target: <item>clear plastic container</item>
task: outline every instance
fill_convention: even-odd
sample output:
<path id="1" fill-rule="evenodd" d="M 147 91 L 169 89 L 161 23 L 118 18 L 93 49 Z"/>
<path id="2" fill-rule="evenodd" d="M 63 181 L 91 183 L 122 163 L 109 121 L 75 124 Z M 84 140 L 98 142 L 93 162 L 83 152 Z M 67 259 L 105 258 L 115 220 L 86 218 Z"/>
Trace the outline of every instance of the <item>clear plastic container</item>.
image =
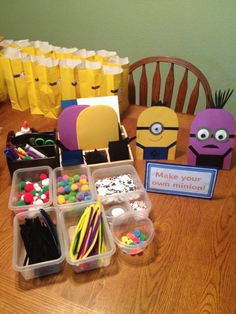
<path id="1" fill-rule="evenodd" d="M 80 218 L 87 206 L 93 203 L 89 204 L 80 204 L 76 206 L 68 206 L 63 209 L 60 213 L 61 224 L 62 228 L 64 243 L 64 251 L 67 263 L 71 265 L 76 273 L 78 273 L 98 268 L 108 266 L 110 263 L 112 255 L 114 254 L 116 249 L 111 232 L 109 228 L 107 220 L 102 207 L 102 220 L 104 229 L 104 234 L 106 247 L 106 251 L 103 253 L 76 260 L 72 260 L 70 256 L 69 251 L 74 231 Z"/>
<path id="2" fill-rule="evenodd" d="M 121 202 L 126 201 L 133 198 L 133 196 L 144 189 L 140 179 L 135 169 L 132 165 L 126 164 L 128 165 L 122 165 L 113 167 L 101 168 L 93 171 L 92 176 L 92 181 L 95 188 L 97 195 L 101 197 L 103 204 L 107 204 L 116 201 Z M 98 189 L 104 186 L 110 190 L 111 186 L 111 183 L 106 184 L 108 178 L 109 182 L 113 181 L 113 185 L 117 187 L 119 184 L 119 188 L 115 191 L 105 194 L 107 191 L 102 191 Z M 126 190 L 122 191 L 122 186 L 125 186 Z M 130 183 L 127 183 L 129 180 L 126 176 L 129 176 L 130 180 L 131 178 Z M 122 180 L 126 181 L 127 184 L 122 183 Z"/>
<path id="3" fill-rule="evenodd" d="M 68 167 L 58 167 L 53 170 L 53 204 L 60 209 L 64 208 L 68 205 L 75 205 L 79 204 L 88 203 L 96 199 L 95 191 L 91 181 L 91 176 L 90 171 L 88 167 L 83 165 Z M 73 186 L 72 188 L 72 183 L 79 184 L 81 175 L 87 177 L 87 183 L 86 191 L 82 192 L 81 187 L 75 188 L 72 192 Z M 75 177 L 75 182 L 70 182 L 70 184 L 66 184 L 70 181 L 66 180 L 62 180 L 67 176 L 74 179 Z M 57 185 L 63 183 L 64 193 L 59 192 L 62 187 Z M 74 196 L 66 200 L 65 198 L 70 195 L 74 191 Z M 61 199 L 58 198 L 59 194 L 60 196 Z"/>
<path id="4" fill-rule="evenodd" d="M 150 244 L 154 237 L 155 232 L 152 221 L 146 216 L 140 213 L 134 212 L 127 212 L 113 219 L 110 225 L 111 231 L 115 242 L 120 249 L 126 254 L 135 255 L 140 253 Z"/>
<path id="5" fill-rule="evenodd" d="M 34 278 L 53 274 L 61 271 L 64 259 L 63 241 L 58 210 L 54 207 L 50 207 L 44 209 L 49 215 L 52 221 L 56 226 L 57 234 L 61 253 L 60 257 L 56 259 L 24 266 L 24 261 L 26 256 L 26 252 L 22 237 L 20 231 L 20 225 L 24 223 L 26 218 L 34 218 L 38 216 L 42 220 L 42 216 L 39 209 L 31 211 L 31 210 L 20 213 L 15 215 L 13 222 L 13 258 L 12 262 L 13 268 L 17 271 L 21 273 L 25 280 L 33 279 Z"/>
<path id="6" fill-rule="evenodd" d="M 129 210 L 133 211 L 140 211 L 148 216 L 151 210 L 152 205 L 151 202 L 135 168 L 131 165 L 127 164 L 114 167 L 101 168 L 93 171 L 92 174 L 92 181 L 97 197 L 100 196 L 105 209 L 106 214 L 111 218 L 110 212 L 109 208 L 114 205 L 118 205 L 124 203 L 125 207 Z M 132 179 L 132 184 L 134 184 L 134 190 L 126 191 L 122 192 L 118 191 L 107 195 L 101 195 L 98 186 L 100 187 L 99 181 L 104 183 L 105 179 L 113 180 L 115 178 L 119 176 L 123 176 L 128 174 Z M 115 180 L 113 184 L 118 184 Z"/>
<path id="7" fill-rule="evenodd" d="M 19 213 L 25 211 L 29 209 L 36 209 L 40 207 L 44 208 L 49 207 L 52 203 L 53 198 L 52 193 L 52 185 L 53 181 L 52 176 L 52 168 L 48 166 L 40 166 L 42 167 L 21 168 L 16 170 L 13 174 L 11 189 L 8 205 L 9 209 L 13 210 L 15 213 Z M 21 182 L 26 182 L 28 181 L 32 183 L 35 183 L 40 181 L 40 174 L 44 174 L 42 173 L 46 174 L 49 179 L 47 201 L 42 203 L 43 204 L 31 204 L 19 205 L 18 203 L 20 199 L 21 188 L 20 185 Z"/>
<path id="8" fill-rule="evenodd" d="M 116 217 L 124 213 L 125 212 L 136 212 L 141 213 L 147 216 L 149 216 L 149 214 L 151 210 L 151 203 L 146 192 L 144 191 L 140 191 L 136 193 L 133 193 L 129 199 L 129 201 L 119 202 L 115 201 L 111 203 L 105 204 L 103 205 L 108 222 L 110 222 Z"/>

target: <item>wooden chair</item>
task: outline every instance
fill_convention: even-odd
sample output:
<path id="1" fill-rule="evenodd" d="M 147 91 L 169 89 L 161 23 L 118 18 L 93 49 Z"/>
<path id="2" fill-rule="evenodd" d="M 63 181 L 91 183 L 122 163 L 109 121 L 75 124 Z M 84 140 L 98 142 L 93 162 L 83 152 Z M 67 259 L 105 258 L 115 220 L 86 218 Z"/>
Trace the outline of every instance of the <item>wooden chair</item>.
<path id="1" fill-rule="evenodd" d="M 160 56 L 155 57 L 148 57 L 137 61 L 129 66 L 129 83 L 128 87 L 129 91 L 129 104 L 139 104 L 146 107 L 148 103 L 148 76 L 146 66 L 151 63 L 155 71 L 154 72 L 152 79 L 151 103 L 156 103 L 159 101 L 165 102 L 166 106 L 171 107 L 173 96 L 174 88 L 176 89 L 175 112 L 183 112 L 185 107 L 187 108 L 185 113 L 194 114 L 199 98 L 200 85 L 205 93 L 206 107 L 209 107 L 209 98 L 212 94 L 210 86 L 204 74 L 194 65 L 182 59 L 172 57 Z M 164 88 L 162 88 L 161 63 L 170 64 L 169 70 L 166 79 Z M 133 72 L 140 67 L 139 88 L 139 103 L 136 99 L 135 75 Z M 175 84 L 175 71 L 177 67 L 180 73 L 182 69 L 182 77 L 179 84 Z M 191 79 L 195 80 L 193 87 L 189 88 L 189 72 L 191 72 Z M 161 88 L 163 89 L 163 98 L 160 98 Z M 186 95 L 190 95 L 187 103 L 186 99 L 187 99 Z M 186 107 L 185 103 L 186 101 L 187 107 Z"/>

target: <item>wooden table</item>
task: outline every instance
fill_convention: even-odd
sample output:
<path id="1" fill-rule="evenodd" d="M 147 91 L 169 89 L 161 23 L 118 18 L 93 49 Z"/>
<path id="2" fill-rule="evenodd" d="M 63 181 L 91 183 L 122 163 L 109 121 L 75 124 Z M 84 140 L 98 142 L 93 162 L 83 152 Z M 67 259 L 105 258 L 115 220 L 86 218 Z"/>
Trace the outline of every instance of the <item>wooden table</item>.
<path id="1" fill-rule="evenodd" d="M 125 314 L 132 313 L 175 314 L 216 313 L 231 314 L 236 313 L 236 169 L 236 161 L 234 156 L 233 168 L 229 171 L 220 171 L 217 180 L 213 200 L 194 199 L 185 197 L 156 194 L 149 194 L 153 206 L 151 216 L 156 233 L 153 243 L 146 250 L 144 256 L 128 256 L 118 251 L 113 257 L 109 267 L 75 275 L 70 265 L 65 263 L 63 271 L 59 274 L 29 281 L 24 281 L 23 277 L 12 269 L 12 223 L 13 215 L 7 206 L 11 183 L 4 157 L 1 153 L 0 162 L 0 190 L 1 196 L 0 245 L 0 313 L 99 313 L 110 314 L 114 313 Z M 1 135 L 0 147 L 3 152 L 7 132 L 11 129 L 17 131 L 20 127 L 23 120 L 27 119 L 30 126 L 42 130 L 49 130 L 57 124 L 56 120 L 49 119 L 24 112 L 12 111 L 10 104 L 1 104 L 0 111 L 0 119 Z M 180 132 L 178 142 L 176 163 L 186 163 L 186 150 L 188 142 L 188 131 L 192 117 L 185 115 L 179 115 L 180 123 Z M 132 106 L 124 117 L 123 122 L 130 137 L 134 135 L 137 116 L 143 108 Z M 145 161 L 136 161 L 135 165 L 143 181 Z"/>

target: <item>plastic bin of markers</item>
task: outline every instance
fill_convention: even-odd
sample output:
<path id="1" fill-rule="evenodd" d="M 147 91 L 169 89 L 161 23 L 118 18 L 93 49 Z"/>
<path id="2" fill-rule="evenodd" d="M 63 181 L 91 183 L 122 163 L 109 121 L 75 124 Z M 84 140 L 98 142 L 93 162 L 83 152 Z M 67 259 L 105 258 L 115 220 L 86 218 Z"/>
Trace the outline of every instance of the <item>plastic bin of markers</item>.
<path id="1" fill-rule="evenodd" d="M 133 202 L 142 202 L 146 205 L 141 208 L 136 206 L 136 210 L 142 210 L 144 214 L 148 216 L 151 210 L 151 203 L 137 172 L 133 165 L 127 164 L 113 167 L 105 168 L 101 168 L 96 170 L 92 172 L 92 181 L 97 197 L 100 196 L 103 204 L 106 208 L 113 204 L 117 204 L 125 202 L 131 211 Z M 129 175 L 132 181 L 125 184 L 127 188 L 129 185 L 134 187 L 127 190 L 121 191 L 123 190 L 116 187 L 123 184 L 118 179 L 118 184 L 116 180 L 119 176 L 124 176 Z M 109 183 L 104 180 L 107 179 L 113 181 L 114 190 L 108 194 L 106 193 L 106 189 Z M 103 182 L 100 185 L 99 182 Z"/>
<path id="2" fill-rule="evenodd" d="M 42 220 L 42 216 L 38 209 L 17 214 L 14 218 L 13 223 L 13 255 L 12 264 L 13 268 L 23 276 L 25 280 L 27 280 L 52 274 L 57 273 L 61 271 L 64 259 L 64 255 L 63 242 L 62 235 L 58 210 L 52 206 L 48 208 L 44 209 L 48 214 L 53 222 L 56 226 L 57 235 L 59 243 L 60 256 L 56 259 L 51 260 L 47 260 L 43 262 L 31 264 L 26 264 L 24 267 L 24 263 L 26 256 L 26 252 L 23 240 L 22 239 L 20 231 L 20 226 L 24 223 L 26 218 L 34 218 L 38 216 L 40 220 Z"/>
<path id="3" fill-rule="evenodd" d="M 76 206 L 69 206 L 65 207 L 63 211 L 60 211 L 60 215 L 64 245 L 64 253 L 67 263 L 73 267 L 74 272 L 78 273 L 95 269 L 109 266 L 111 259 L 114 254 L 116 249 L 111 232 L 109 228 L 107 220 L 102 206 L 102 216 L 103 230 L 105 239 L 106 251 L 103 253 L 90 256 L 81 259 L 75 260 L 71 259 L 69 252 L 71 243 L 75 229 L 80 218 L 87 206 L 93 203 L 89 204 L 79 204 Z"/>
<path id="4" fill-rule="evenodd" d="M 91 176 L 90 171 L 88 167 L 84 165 L 77 165 L 79 166 L 67 167 L 58 167 L 53 170 L 53 204 L 57 207 L 62 210 L 65 206 L 70 205 L 76 205 L 80 203 L 88 203 L 95 200 L 96 198 L 95 192 L 91 182 Z"/>
<path id="5" fill-rule="evenodd" d="M 52 181 L 53 183 L 52 174 L 52 168 L 48 166 L 43 166 L 41 167 L 37 167 L 17 169 L 13 175 L 10 195 L 8 204 L 8 208 L 12 210 L 16 213 L 22 212 L 30 209 L 31 208 L 44 207 L 42 208 L 49 207 L 52 203 L 53 198 L 52 195 Z M 18 205 L 22 202 L 18 202 L 23 198 L 24 188 L 22 188 L 22 182 L 30 182 L 34 184 L 37 183 L 39 187 L 37 192 L 34 188 L 30 193 L 34 193 L 33 197 L 35 198 L 34 204 L 30 204 Z M 45 174 L 49 178 L 49 182 L 48 187 L 44 188 L 42 183 L 40 179 L 40 174 Z M 35 204 L 37 203 L 36 199 L 40 198 L 42 199 L 42 204 Z M 49 191 L 46 194 L 47 198 L 44 197 L 43 194 L 44 189 Z"/>
<path id="6" fill-rule="evenodd" d="M 127 212 L 113 219 L 110 225 L 111 230 L 114 240 L 117 245 L 121 250 L 123 252 L 130 255 L 135 255 L 140 253 L 145 250 L 152 241 L 154 237 L 155 233 L 152 221 L 145 215 L 141 213 L 133 212 Z"/>
<path id="7" fill-rule="evenodd" d="M 12 177 L 15 170 L 23 168 L 35 167 L 44 166 L 50 166 L 51 168 L 55 168 L 60 166 L 59 150 L 57 146 L 58 145 L 52 144 L 54 145 L 47 145 L 33 146 L 34 150 L 35 149 L 46 156 L 45 158 L 41 158 L 32 160 L 11 160 L 7 158 L 6 159 L 10 175 Z M 41 132 L 40 134 L 48 135 L 53 138 L 56 139 L 56 132 Z M 26 143 L 22 143 L 22 147 L 24 147 Z M 9 142 L 8 138 L 6 142 Z"/>

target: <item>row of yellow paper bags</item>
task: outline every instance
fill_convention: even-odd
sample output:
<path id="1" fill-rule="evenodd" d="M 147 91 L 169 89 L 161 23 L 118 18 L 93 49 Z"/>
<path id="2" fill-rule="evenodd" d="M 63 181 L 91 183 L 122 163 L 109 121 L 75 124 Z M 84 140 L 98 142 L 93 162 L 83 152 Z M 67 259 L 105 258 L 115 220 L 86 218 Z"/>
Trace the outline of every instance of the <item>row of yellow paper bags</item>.
<path id="1" fill-rule="evenodd" d="M 41 114 L 51 118 L 57 118 L 61 110 L 61 100 L 102 96 L 117 95 L 119 100 L 120 112 L 124 112 L 128 105 L 128 58 L 120 58 L 116 55 L 107 59 L 105 64 L 98 61 L 91 61 L 78 58 L 72 59 L 66 58 L 62 60 L 40 56 L 36 56 L 23 53 L 17 48 L 9 47 L 3 49 L 0 59 L 0 68 L 2 69 L 3 77 L 0 87 L 0 99 L 5 97 L 7 93 L 11 101 L 12 109 L 23 110 L 30 108 L 32 114 Z"/>

